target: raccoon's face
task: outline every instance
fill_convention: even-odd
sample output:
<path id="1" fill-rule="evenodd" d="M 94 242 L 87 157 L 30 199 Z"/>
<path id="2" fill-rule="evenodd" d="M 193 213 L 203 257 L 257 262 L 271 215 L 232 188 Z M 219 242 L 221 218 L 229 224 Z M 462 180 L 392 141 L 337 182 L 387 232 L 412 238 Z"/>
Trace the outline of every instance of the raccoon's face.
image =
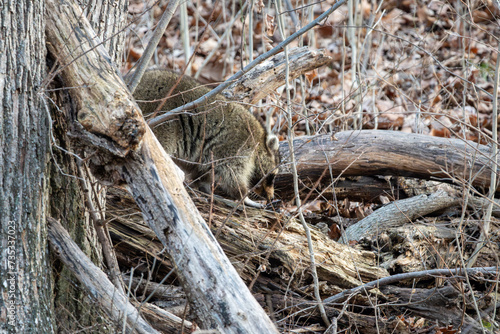
<path id="1" fill-rule="evenodd" d="M 252 181 L 253 185 L 258 184 L 254 191 L 258 196 L 265 197 L 270 202 L 274 197 L 274 179 L 278 172 L 278 166 L 280 162 L 279 149 L 279 140 L 274 134 L 268 134 L 266 140 L 266 147 L 258 157 L 255 168 L 254 177 Z"/>

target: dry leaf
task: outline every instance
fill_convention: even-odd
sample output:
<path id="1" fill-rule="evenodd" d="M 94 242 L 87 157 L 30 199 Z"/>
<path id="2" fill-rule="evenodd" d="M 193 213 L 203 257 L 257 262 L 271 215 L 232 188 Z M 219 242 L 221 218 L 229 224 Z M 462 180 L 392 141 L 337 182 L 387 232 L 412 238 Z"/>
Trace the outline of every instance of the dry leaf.
<path id="1" fill-rule="evenodd" d="M 458 333 L 458 330 L 453 329 L 453 325 L 448 325 L 447 327 L 439 328 L 436 331 L 436 333 L 447 334 L 454 334 Z"/>
<path id="2" fill-rule="evenodd" d="M 259 0 L 255 2 L 255 9 L 257 13 L 261 13 L 263 8 L 265 7 L 263 0 Z"/>
<path id="3" fill-rule="evenodd" d="M 277 27 L 277 26 L 274 22 L 275 17 L 268 14 L 266 14 L 266 18 L 265 22 L 266 28 L 266 34 L 270 37 L 274 36 L 275 31 Z"/>
<path id="4" fill-rule="evenodd" d="M 431 130 L 430 135 L 432 136 L 448 138 L 451 138 L 451 132 L 448 127 L 444 125 L 442 121 L 433 120 L 431 123 Z M 449 118 L 444 118 L 443 121 L 445 120 L 449 120 Z"/>
<path id="5" fill-rule="evenodd" d="M 318 71 L 317 69 L 313 69 L 315 70 L 305 73 L 305 76 L 309 84 L 311 84 L 313 80 L 317 77 L 318 77 Z"/>
<path id="6" fill-rule="evenodd" d="M 328 234 L 328 235 L 332 240 L 336 241 L 340 239 L 341 235 L 341 231 L 337 224 L 332 224 L 330 227 Z"/>

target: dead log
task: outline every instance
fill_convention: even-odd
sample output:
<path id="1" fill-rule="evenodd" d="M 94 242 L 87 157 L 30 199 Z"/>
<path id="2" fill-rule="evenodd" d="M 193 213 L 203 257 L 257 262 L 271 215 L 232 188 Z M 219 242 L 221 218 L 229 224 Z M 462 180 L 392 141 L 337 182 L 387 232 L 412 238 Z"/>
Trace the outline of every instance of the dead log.
<path id="1" fill-rule="evenodd" d="M 451 206 L 460 203 L 459 198 L 450 196 L 444 191 L 441 190 L 429 195 L 421 195 L 406 199 L 392 202 L 374 212 L 367 217 L 352 225 L 347 228 L 341 238 L 342 242 L 348 244 L 352 241 L 358 241 L 362 238 L 368 236 L 372 236 L 387 232 L 390 229 L 401 226 L 408 223 L 412 223 L 414 219 Z"/>
<path id="2" fill-rule="evenodd" d="M 149 303 L 139 303 L 135 302 L 134 305 L 140 310 L 142 315 L 153 325 L 153 327 L 159 330 L 164 334 L 175 334 L 180 333 L 183 327 L 186 332 L 194 331 L 195 327 L 190 321 L 184 320 L 179 316 L 177 316 L 168 311 L 153 304 Z"/>
<path id="3" fill-rule="evenodd" d="M 51 247 L 54 252 L 77 278 L 87 289 L 95 300 L 99 303 L 106 312 L 116 323 L 121 323 L 125 317 L 129 329 L 134 329 L 139 333 L 159 333 L 145 321 L 123 293 L 113 285 L 104 272 L 103 272 L 96 266 L 92 262 L 78 247 L 61 224 L 52 218 L 48 218 L 48 234 Z"/>
<path id="4" fill-rule="evenodd" d="M 301 278 L 304 272 L 308 278 L 309 263 L 308 259 L 307 242 L 300 222 L 272 212 L 243 207 L 235 211 L 234 202 L 218 199 L 211 205 L 210 200 L 201 194 L 193 200 L 204 218 L 211 223 L 211 228 L 217 236 L 217 240 L 245 281 L 250 283 L 262 272 L 272 276 L 279 277 L 285 286 L 292 278 L 292 288 Z M 377 266 L 377 260 L 372 252 L 360 251 L 333 241 L 316 229 L 311 229 L 312 238 L 315 242 L 315 250 L 319 280 L 328 282 L 329 285 L 344 288 L 360 285 L 359 276 L 363 282 L 388 276 L 388 272 Z M 162 272 L 166 273 L 173 265 L 161 255 L 162 245 L 154 239 L 154 235 L 146 226 L 139 215 L 133 213 L 137 211 L 131 198 L 127 198 L 125 193 L 117 189 L 109 188 L 107 200 L 107 211 L 110 216 L 108 227 L 118 252 L 119 260 L 124 261 L 120 254 L 138 254 L 145 253 L 161 262 L 165 267 Z"/>
<path id="5" fill-rule="evenodd" d="M 390 131 L 363 130 L 361 131 L 345 131 L 329 135 L 307 136 L 297 137 L 294 142 L 299 177 L 304 184 L 301 190 L 301 195 L 305 197 L 316 184 L 318 193 L 330 186 L 338 176 L 364 176 L 385 175 L 406 176 L 440 181 L 459 184 L 466 184 L 471 182 L 473 186 L 488 188 L 490 181 L 491 170 L 490 151 L 488 146 L 461 139 L 444 138 Z M 289 186 L 292 180 L 291 169 L 286 160 L 289 155 L 288 143 L 282 142 L 280 149 L 283 159 L 283 163 L 276 181 L 276 191 L 278 196 L 289 199 L 291 190 Z"/>
<path id="6" fill-rule="evenodd" d="M 482 267 L 462 269 L 462 267 L 454 269 L 447 268 L 443 269 L 434 269 L 417 272 L 412 272 L 394 275 L 382 278 L 348 290 L 345 290 L 333 296 L 329 297 L 324 300 L 324 303 L 327 304 L 339 302 L 358 294 L 363 293 L 382 286 L 398 283 L 405 280 L 412 280 L 422 278 L 440 276 L 451 276 L 459 274 L 463 274 L 464 269 L 468 275 L 483 274 L 498 275 L 498 269 L 495 267 Z"/>
<path id="7" fill-rule="evenodd" d="M 76 2 L 70 0 L 46 1 L 46 30 L 50 51 L 60 65 L 66 85 L 79 88 L 69 90 L 77 106 L 73 114 L 66 116 L 74 128 L 73 136 L 91 153 L 90 161 L 94 175 L 103 182 L 126 183 L 139 206 L 148 224 L 162 243 L 177 271 L 201 327 L 219 329 L 227 333 L 277 333 L 276 329 L 262 308 L 255 300 L 215 240 L 187 193 L 178 175 L 177 169 L 144 122 L 141 113 L 115 68 L 109 63 L 109 57 Z"/>
<path id="8" fill-rule="evenodd" d="M 305 73 L 320 67 L 332 61 L 331 57 L 327 56 L 325 50 L 312 50 L 307 47 L 291 48 L 288 53 L 288 63 L 284 53 L 281 53 L 270 59 L 263 62 L 245 74 L 245 75 L 229 86 L 223 91 L 223 95 L 230 100 L 241 101 L 247 103 L 254 104 L 270 95 L 274 93 L 277 88 L 284 85 L 286 80 L 286 68 L 288 65 L 289 75 L 290 79 L 296 78 Z"/>
<path id="9" fill-rule="evenodd" d="M 385 199 L 403 199 L 408 197 L 404 190 L 398 184 L 399 178 L 395 177 L 369 176 L 356 176 L 337 178 L 332 175 L 325 176 L 318 182 L 313 182 L 309 179 L 307 169 L 299 175 L 304 178 L 299 180 L 299 189 L 302 199 L 306 201 L 316 200 L 339 201 L 346 199 L 355 202 L 375 203 L 379 204 L 384 203 Z M 293 200 L 295 196 L 286 182 L 289 180 L 287 175 L 283 174 L 279 174 L 275 184 L 276 196 L 282 201 L 289 201 Z M 329 185 L 326 178 L 331 180 Z"/>
<path id="10" fill-rule="evenodd" d="M 320 186 L 319 188 L 311 188 L 310 194 L 306 195 L 310 200 L 318 198 L 338 201 L 346 198 L 353 202 L 378 203 L 382 203 L 385 198 L 397 200 L 406 198 L 407 196 L 403 189 L 398 186 L 397 181 L 398 178 L 374 176 L 356 176 L 352 177 L 341 178 L 334 183 L 334 188 L 330 187 L 326 189 Z M 306 186 L 309 180 L 299 180 L 299 185 Z M 279 195 L 283 195 L 282 191 Z"/>

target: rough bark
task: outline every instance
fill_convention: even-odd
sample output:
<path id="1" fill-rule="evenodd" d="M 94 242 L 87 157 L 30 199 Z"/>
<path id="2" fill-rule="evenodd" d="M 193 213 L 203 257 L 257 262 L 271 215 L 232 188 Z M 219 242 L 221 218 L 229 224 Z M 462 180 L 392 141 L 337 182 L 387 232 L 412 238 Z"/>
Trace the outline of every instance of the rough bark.
<path id="1" fill-rule="evenodd" d="M 0 261 L 2 268 L 0 272 L 0 332 L 32 333 L 37 332 L 51 333 L 55 331 L 53 311 L 50 268 L 50 262 L 48 257 L 45 221 L 47 204 L 49 200 L 44 175 L 48 157 L 49 134 L 48 129 L 48 113 L 43 104 L 42 96 L 38 90 L 45 75 L 44 8 L 44 1 L 8 0 L 2 2 L 0 14 L 0 99 L 0 220 L 2 231 L 0 235 Z"/>
<path id="2" fill-rule="evenodd" d="M 125 38 L 124 30 L 126 25 L 128 5 L 129 0 L 115 0 L 111 1 L 91 0 L 80 1 L 80 6 L 83 10 L 84 15 L 85 15 L 102 42 L 104 47 L 107 51 L 113 63 L 120 67 L 123 61 L 123 56 L 124 50 L 123 45 Z"/>
<path id="3" fill-rule="evenodd" d="M 65 118 L 61 111 L 71 110 L 72 106 L 70 100 L 63 90 L 55 90 L 50 95 L 50 100 L 57 104 L 57 109 L 51 104 L 51 115 L 54 126 L 50 129 L 58 145 L 53 145 L 51 149 L 51 160 L 47 167 L 47 182 L 49 186 L 49 196 L 52 200 L 48 204 L 48 212 L 47 216 L 55 218 L 61 222 L 84 253 L 97 265 L 102 265 L 102 255 L 101 248 L 97 241 L 95 231 L 90 220 L 90 216 L 86 211 L 84 197 L 78 179 L 70 176 L 78 174 L 75 158 L 66 151 L 72 151 L 79 153 L 73 146 L 66 133 L 68 129 Z M 74 284 L 75 278 L 66 266 L 62 265 L 56 258 L 52 257 L 52 268 L 54 280 L 54 289 L 56 293 L 54 297 L 55 319 L 58 331 L 67 332 L 74 332 L 86 327 L 93 325 L 95 330 L 105 333 L 105 326 L 97 325 L 94 320 L 102 315 L 91 300 L 87 297 L 87 293 L 80 285 Z M 54 82 L 50 87 L 58 87 Z"/>
<path id="4" fill-rule="evenodd" d="M 52 52 L 57 55 L 62 68 L 62 75 L 66 85 L 82 88 L 72 90 L 71 94 L 77 105 L 77 115 L 67 115 L 70 119 L 79 121 L 83 128 L 76 124 L 74 133 L 94 154 L 91 158 L 96 176 L 109 182 L 126 182 L 149 225 L 161 241 L 178 271 L 179 277 L 202 327 L 220 329 L 227 333 L 238 332 L 261 333 L 276 332 L 274 326 L 250 293 L 216 242 L 189 197 L 177 175 L 177 169 L 145 124 L 140 112 L 114 68 L 106 60 L 107 56 L 77 6 L 69 1 L 58 2 L 48 1 L 47 32 Z"/>
<path id="5" fill-rule="evenodd" d="M 365 130 L 361 131 L 345 131 L 329 135 L 307 136 L 298 137 L 294 141 L 297 159 L 297 166 L 300 179 L 304 182 L 301 192 L 306 195 L 311 187 L 317 184 L 317 193 L 332 185 L 338 176 L 355 176 L 386 175 L 407 176 L 426 179 L 432 179 L 460 184 L 469 182 L 470 175 L 475 175 L 472 179 L 472 185 L 479 187 L 488 187 L 491 173 L 488 147 L 468 140 L 435 137 L 391 131 Z M 277 182 L 276 188 L 277 194 L 286 198 L 290 187 L 286 187 L 292 180 L 291 170 L 287 163 L 288 152 L 289 148 L 286 143 L 281 143 L 280 150 L 283 158 L 283 162 Z"/>

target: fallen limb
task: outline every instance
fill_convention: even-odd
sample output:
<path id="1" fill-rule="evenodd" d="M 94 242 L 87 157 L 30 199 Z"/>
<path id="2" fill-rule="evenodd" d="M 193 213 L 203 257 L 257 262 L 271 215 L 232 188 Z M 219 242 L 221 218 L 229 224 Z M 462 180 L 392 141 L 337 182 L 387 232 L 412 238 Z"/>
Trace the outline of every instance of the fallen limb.
<path id="1" fill-rule="evenodd" d="M 255 104 L 260 100 L 274 93 L 277 88 L 285 84 L 285 68 L 287 63 L 284 53 L 280 53 L 272 58 L 263 62 L 252 69 L 224 90 L 223 94 L 228 100 L 242 101 L 246 103 Z M 332 58 L 326 55 L 325 50 L 312 50 L 307 47 L 291 48 L 288 55 L 289 77 L 291 79 L 296 78 L 305 73 L 320 67 L 330 62 Z"/>
<path id="2" fill-rule="evenodd" d="M 213 231 L 220 230 L 218 241 L 223 249 L 246 282 L 251 282 L 261 270 L 271 274 L 278 274 L 282 277 L 288 277 L 298 280 L 302 277 L 299 273 L 308 272 L 309 265 L 307 251 L 307 243 L 300 222 L 271 212 L 249 208 L 235 211 L 228 219 L 228 215 L 233 211 L 233 207 L 217 200 L 212 207 L 205 197 L 194 197 L 194 201 L 204 218 L 211 221 Z M 372 252 L 360 251 L 333 241 L 316 229 L 312 229 L 311 232 L 315 245 L 319 279 L 343 288 L 357 286 L 362 282 L 389 275 L 387 271 L 376 266 L 376 258 Z M 136 214 L 135 204 L 117 189 L 109 188 L 107 200 L 107 208 L 110 219 L 108 227 L 119 254 L 147 253 L 169 268 L 173 266 L 159 253 L 162 248 L 160 242 L 152 240 L 154 236 L 143 223 L 141 216 Z"/>
<path id="3" fill-rule="evenodd" d="M 303 197 L 317 184 L 320 191 L 330 187 L 338 176 L 354 176 L 387 175 L 406 176 L 460 184 L 471 182 L 474 186 L 488 188 L 491 175 L 490 151 L 488 146 L 465 140 L 436 137 L 392 131 L 364 130 L 360 131 L 346 131 L 329 135 L 307 136 L 297 137 L 294 141 L 297 159 L 297 166 L 300 179 L 304 184 L 301 191 Z M 279 176 L 276 181 L 276 190 L 278 195 L 286 198 L 290 197 L 290 185 L 292 178 L 291 170 L 286 160 L 289 155 L 287 144 L 283 142 L 280 146 L 283 162 Z"/>
<path id="4" fill-rule="evenodd" d="M 163 333 L 174 334 L 180 333 L 182 328 L 187 331 L 193 331 L 195 327 L 192 322 L 183 319 L 153 304 L 147 303 L 134 303 L 137 308 L 140 309 L 143 315 L 152 325 Z"/>
<path id="5" fill-rule="evenodd" d="M 135 307 L 131 304 L 123 293 L 111 283 L 106 274 L 93 264 L 72 240 L 68 233 L 59 222 L 49 217 L 47 220 L 48 226 L 48 234 L 51 247 L 54 252 L 85 287 L 90 294 L 116 323 L 121 323 L 125 317 L 129 329 L 135 329 L 137 332 L 146 334 L 151 333 L 159 333 L 144 320 Z"/>
<path id="6" fill-rule="evenodd" d="M 474 329 L 474 333 L 481 333 L 481 324 L 466 314 L 464 314 L 464 310 L 458 307 L 461 303 L 464 297 L 463 292 L 458 290 L 452 285 L 442 286 L 431 289 L 411 288 L 403 288 L 395 286 L 385 286 L 380 289 L 383 294 L 387 296 L 389 303 L 396 303 L 399 305 L 405 305 L 405 309 L 411 310 L 412 314 L 423 317 L 429 320 L 432 320 L 441 325 L 451 325 L 455 328 L 470 326 Z"/>
<path id="7" fill-rule="evenodd" d="M 352 241 L 358 241 L 362 238 L 369 235 L 372 236 L 385 232 L 392 228 L 401 226 L 408 223 L 412 223 L 414 219 L 421 217 L 433 212 L 447 208 L 460 202 L 458 198 L 449 196 L 445 191 L 440 190 L 435 193 L 428 195 L 421 195 L 410 198 L 392 202 L 380 208 L 365 218 L 347 228 L 341 239 L 343 243 L 348 244 Z"/>
<path id="8" fill-rule="evenodd" d="M 498 275 L 499 272 L 497 267 L 479 267 L 475 268 L 468 268 L 464 270 L 463 268 L 451 269 L 437 269 L 415 272 L 394 275 L 376 280 L 351 289 L 345 290 L 343 292 L 327 298 L 323 302 L 326 304 L 333 303 L 337 303 L 347 298 L 351 298 L 356 295 L 363 292 L 367 292 L 375 288 L 379 288 L 381 286 L 392 284 L 405 280 L 427 277 L 442 276 L 451 276 L 464 273 L 466 271 L 468 275 L 479 274 L 494 274 Z"/>

